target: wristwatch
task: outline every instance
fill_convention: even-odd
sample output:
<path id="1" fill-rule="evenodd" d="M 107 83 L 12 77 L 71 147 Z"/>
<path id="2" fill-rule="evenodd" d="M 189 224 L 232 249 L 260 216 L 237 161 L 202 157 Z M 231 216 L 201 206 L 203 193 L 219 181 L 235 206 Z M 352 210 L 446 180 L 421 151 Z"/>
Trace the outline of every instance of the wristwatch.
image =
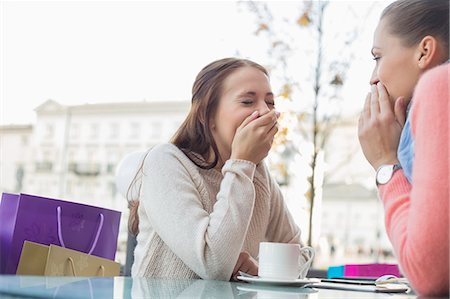
<path id="1" fill-rule="evenodd" d="M 386 165 L 381 165 L 378 169 L 376 173 L 376 184 L 378 185 L 382 185 L 388 183 L 391 179 L 393 175 L 397 170 L 402 168 L 400 164 L 384 164 Z"/>

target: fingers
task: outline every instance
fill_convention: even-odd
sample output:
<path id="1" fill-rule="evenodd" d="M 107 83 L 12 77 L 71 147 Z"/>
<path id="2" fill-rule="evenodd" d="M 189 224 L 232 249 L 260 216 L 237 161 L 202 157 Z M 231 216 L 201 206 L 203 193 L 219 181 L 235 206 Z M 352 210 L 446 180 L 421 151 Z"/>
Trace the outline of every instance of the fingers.
<path id="1" fill-rule="evenodd" d="M 361 112 L 358 122 L 358 130 L 359 136 L 364 126 L 364 116 L 363 112 Z"/>
<path id="2" fill-rule="evenodd" d="M 244 259 L 243 253 L 241 252 L 239 256 L 235 266 L 233 270 L 233 276 L 237 273 L 241 266 Z"/>
<path id="3" fill-rule="evenodd" d="M 399 97 L 395 102 L 394 110 L 395 116 L 398 122 L 401 126 L 403 128 L 406 121 L 406 105 L 404 97 Z"/>
<path id="4" fill-rule="evenodd" d="M 389 96 L 385 87 L 381 82 L 378 82 L 376 87 L 378 101 L 379 103 L 379 111 L 383 114 L 387 114 L 392 113 L 392 108 L 393 108 L 389 99 Z"/>
<path id="5" fill-rule="evenodd" d="M 371 97 L 371 93 L 369 92 L 366 97 L 364 104 L 364 106 L 359 118 L 358 125 L 359 132 L 361 132 L 364 127 L 364 125 L 370 118 L 370 107 Z"/>
<path id="6" fill-rule="evenodd" d="M 235 266 L 232 273 L 232 279 L 233 281 L 237 281 L 237 276 L 239 275 L 238 271 L 242 271 L 242 267 L 244 262 L 245 262 L 246 256 L 245 258 L 244 252 L 241 252 L 239 256 Z"/>
<path id="7" fill-rule="evenodd" d="M 271 142 L 272 143 L 275 136 L 278 131 L 279 127 L 278 123 L 277 122 L 272 126 L 267 134 L 268 137 L 270 138 Z"/>
<path id="8" fill-rule="evenodd" d="M 271 111 L 265 114 L 261 115 L 256 119 L 252 122 L 252 126 L 262 133 L 263 135 L 267 135 L 274 130 L 275 130 L 275 132 L 272 136 L 275 134 L 278 129 L 278 118 L 280 115 L 280 113 L 274 110 L 271 110 Z M 247 118 L 241 125 L 241 127 L 245 126 L 244 122 L 246 122 Z M 250 120 L 247 124 L 251 122 Z M 273 128 L 275 127 L 276 129 Z"/>
<path id="9" fill-rule="evenodd" d="M 271 122 L 267 125 L 263 127 L 266 141 L 269 142 L 269 151 L 273 143 L 275 136 L 279 129 L 278 118 L 280 114 L 279 112 L 275 112 L 275 120 L 272 119 L 272 122 Z"/>
<path id="10" fill-rule="evenodd" d="M 270 126 L 269 128 L 271 128 L 275 122 L 276 123 L 278 121 L 279 113 L 274 110 L 271 110 L 271 111 L 265 114 L 260 116 L 254 123 L 255 126 Z M 269 131 L 271 129 L 267 130 Z"/>
<path id="11" fill-rule="evenodd" d="M 239 272 L 243 272 L 252 275 L 257 276 L 258 274 L 258 269 L 253 263 L 247 262 L 249 263 L 244 263 L 241 268 L 240 268 L 238 273 L 236 273 L 236 278 L 237 280 L 237 276 L 241 275 L 239 273 Z"/>
<path id="12" fill-rule="evenodd" d="M 371 88 L 370 110 L 370 117 L 373 118 L 377 117 L 378 116 L 380 112 L 379 95 L 378 89 L 376 85 L 372 85 Z"/>
<path id="13" fill-rule="evenodd" d="M 271 110 L 271 111 L 265 114 L 261 115 L 260 116 L 259 111 L 255 111 L 243 121 L 239 127 L 242 128 L 246 126 L 254 120 L 255 120 L 254 125 L 258 127 L 261 126 L 265 126 L 269 125 L 270 126 L 267 131 L 269 131 L 273 124 L 277 122 L 280 113 L 274 110 Z"/>
<path id="14" fill-rule="evenodd" d="M 245 119 L 244 120 L 241 124 L 240 126 L 241 128 L 244 127 L 250 123 L 250 122 L 259 117 L 259 111 L 255 111 Z"/>
<path id="15" fill-rule="evenodd" d="M 370 119 L 370 115 L 371 115 L 370 111 L 371 93 L 369 92 L 366 97 L 366 98 L 362 115 L 362 117 L 366 120 Z"/>
<path id="16" fill-rule="evenodd" d="M 256 262 L 252 258 L 252 261 L 249 266 L 246 272 L 246 273 L 256 276 L 258 275 L 258 266 Z"/>
<path id="17" fill-rule="evenodd" d="M 232 279 L 236 281 L 238 274 L 239 276 L 239 271 L 240 271 L 253 275 L 257 275 L 258 273 L 258 265 L 256 261 L 251 256 L 248 252 L 245 251 L 240 253 L 238 260 L 233 270 Z"/>

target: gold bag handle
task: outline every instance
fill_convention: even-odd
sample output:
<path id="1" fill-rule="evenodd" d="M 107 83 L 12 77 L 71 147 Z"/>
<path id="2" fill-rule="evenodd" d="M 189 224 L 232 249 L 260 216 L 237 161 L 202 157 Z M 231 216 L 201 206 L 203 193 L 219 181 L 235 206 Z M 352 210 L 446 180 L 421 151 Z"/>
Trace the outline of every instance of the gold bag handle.
<path id="1" fill-rule="evenodd" d="M 72 272 L 73 276 L 79 276 L 76 273 L 74 265 L 74 262 L 72 257 L 68 257 L 69 264 L 71 265 Z M 105 267 L 102 265 L 100 265 L 99 269 L 101 272 L 101 277 L 104 277 L 105 275 Z"/>
<path id="2" fill-rule="evenodd" d="M 74 262 L 72 257 L 68 257 L 69 264 L 71 265 L 72 271 L 73 276 L 77 276 L 74 265 Z"/>
<path id="3" fill-rule="evenodd" d="M 102 265 L 101 264 L 99 268 L 101 271 L 101 277 L 104 277 L 105 275 L 105 267 Z"/>

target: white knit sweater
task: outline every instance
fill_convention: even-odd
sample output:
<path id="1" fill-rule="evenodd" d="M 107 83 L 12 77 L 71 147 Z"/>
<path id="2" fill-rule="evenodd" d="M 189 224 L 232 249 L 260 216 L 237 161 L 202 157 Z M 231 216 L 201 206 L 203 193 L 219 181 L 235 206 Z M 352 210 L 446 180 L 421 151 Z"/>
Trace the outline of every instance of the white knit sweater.
<path id="1" fill-rule="evenodd" d="M 228 160 L 220 171 L 214 169 L 206 170 L 195 165 L 182 151 L 172 144 L 162 144 L 153 148 L 145 159 L 139 208 L 138 212 L 140 220 L 132 276 L 167 278 L 196 278 L 222 280 L 229 280 L 240 253 L 247 250 L 257 260 L 260 242 L 267 241 L 290 243 L 300 243 L 300 230 L 293 220 L 287 209 L 277 184 L 268 172 L 263 162 L 257 166 L 252 162 L 240 160 Z"/>

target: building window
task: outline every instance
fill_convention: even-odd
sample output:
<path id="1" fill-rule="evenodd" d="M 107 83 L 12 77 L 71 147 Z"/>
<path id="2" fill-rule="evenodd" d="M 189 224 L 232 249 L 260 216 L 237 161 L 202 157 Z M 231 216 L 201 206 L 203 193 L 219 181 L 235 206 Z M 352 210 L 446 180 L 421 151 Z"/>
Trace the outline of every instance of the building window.
<path id="1" fill-rule="evenodd" d="M 90 125 L 90 138 L 98 138 L 99 134 L 99 125 L 96 123 L 94 123 Z"/>
<path id="2" fill-rule="evenodd" d="M 94 162 L 98 162 L 98 158 L 97 158 L 99 150 L 95 147 L 88 147 L 90 148 L 86 149 L 86 156 L 85 161 Z"/>
<path id="3" fill-rule="evenodd" d="M 73 163 L 73 166 L 70 166 L 73 168 L 72 172 L 79 176 L 96 176 L 100 175 L 100 164 L 98 163 Z"/>
<path id="4" fill-rule="evenodd" d="M 78 124 L 73 124 L 71 125 L 70 134 L 70 138 L 73 139 L 78 139 L 80 136 L 80 125 Z"/>
<path id="5" fill-rule="evenodd" d="M 37 162 L 35 165 L 36 172 L 50 172 L 52 171 L 53 165 L 51 162 Z"/>
<path id="6" fill-rule="evenodd" d="M 22 190 L 24 174 L 25 173 L 23 165 L 19 164 L 16 169 L 16 185 L 15 192 L 19 192 Z"/>
<path id="7" fill-rule="evenodd" d="M 72 181 L 68 181 L 67 183 L 66 190 L 67 194 L 72 194 L 73 192 L 73 188 L 74 190 L 73 186 L 73 182 Z"/>
<path id="8" fill-rule="evenodd" d="M 130 138 L 138 138 L 140 134 L 140 124 L 136 122 L 134 122 L 130 124 Z"/>
<path id="9" fill-rule="evenodd" d="M 78 153 L 74 150 L 70 150 L 68 153 L 68 161 L 70 162 L 74 162 L 76 159 L 76 153 Z"/>
<path id="10" fill-rule="evenodd" d="M 157 139 L 161 138 L 162 128 L 162 126 L 160 122 L 153 122 L 151 125 L 150 130 L 151 134 L 151 138 L 153 139 Z"/>
<path id="11" fill-rule="evenodd" d="M 55 157 L 53 156 L 51 151 L 49 150 L 43 150 L 42 153 L 42 157 L 43 159 L 41 160 L 46 161 L 51 161 L 53 160 L 51 159 Z"/>
<path id="12" fill-rule="evenodd" d="M 29 145 L 28 144 L 28 137 L 26 135 L 22 135 L 21 138 L 21 142 L 23 146 Z"/>
<path id="13" fill-rule="evenodd" d="M 54 128 L 51 124 L 47 124 L 46 126 L 45 133 L 45 138 L 49 138 L 47 139 L 53 138 L 54 132 Z"/>
<path id="14" fill-rule="evenodd" d="M 115 170 L 115 164 L 111 163 L 108 163 L 107 166 L 107 173 L 109 174 L 113 174 Z"/>
<path id="15" fill-rule="evenodd" d="M 117 123 L 111 123 L 110 126 L 110 133 L 109 135 L 110 139 L 118 138 L 119 136 L 119 124 Z"/>
<path id="16" fill-rule="evenodd" d="M 108 182 L 108 184 L 110 191 L 112 197 L 114 198 L 116 196 L 117 192 L 116 184 L 113 182 Z"/>

